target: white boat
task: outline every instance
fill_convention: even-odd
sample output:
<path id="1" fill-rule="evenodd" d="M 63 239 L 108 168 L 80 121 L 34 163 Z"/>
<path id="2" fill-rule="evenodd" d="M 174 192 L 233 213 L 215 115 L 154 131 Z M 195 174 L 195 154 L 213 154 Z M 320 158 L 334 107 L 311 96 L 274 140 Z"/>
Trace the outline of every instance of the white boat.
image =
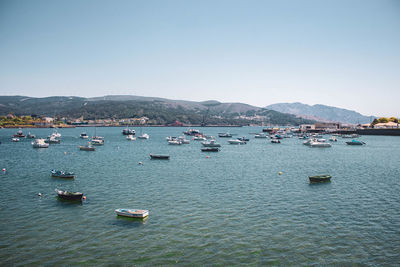
<path id="1" fill-rule="evenodd" d="M 149 215 L 149 211 L 148 210 L 132 209 L 117 209 L 114 211 L 118 214 L 116 215 L 122 216 L 136 218 L 144 218 L 148 216 Z"/>
<path id="2" fill-rule="evenodd" d="M 178 140 L 171 140 L 167 142 L 169 143 L 167 144 L 172 145 L 182 145 L 182 142 Z"/>
<path id="3" fill-rule="evenodd" d="M 145 133 L 137 137 L 139 139 L 149 139 L 149 135 Z"/>
<path id="4" fill-rule="evenodd" d="M 318 142 L 326 142 L 326 139 L 322 138 L 317 139 Z"/>
<path id="5" fill-rule="evenodd" d="M 168 141 L 175 140 L 178 138 L 174 136 L 170 136 L 166 137 L 167 142 Z"/>
<path id="6" fill-rule="evenodd" d="M 203 136 L 195 136 L 193 139 L 193 140 L 198 141 L 206 141 L 207 139 Z"/>
<path id="7" fill-rule="evenodd" d="M 80 134 L 80 138 L 83 139 L 87 139 L 90 137 L 84 132 Z"/>
<path id="8" fill-rule="evenodd" d="M 331 144 L 329 143 L 323 142 L 313 141 L 310 143 L 310 147 L 331 147 Z"/>
<path id="9" fill-rule="evenodd" d="M 245 143 L 247 142 L 236 139 L 230 139 L 232 140 L 228 140 L 229 145 L 230 144 L 236 145 L 247 144 Z"/>
<path id="10" fill-rule="evenodd" d="M 13 137 L 12 140 L 12 142 L 18 142 L 21 140 L 19 138 L 15 137 Z"/>
<path id="11" fill-rule="evenodd" d="M 132 141 L 137 140 L 135 139 L 137 138 L 132 135 L 128 135 L 126 138 L 127 140 Z"/>
<path id="12" fill-rule="evenodd" d="M 104 140 L 100 139 L 92 139 L 91 144 L 94 145 L 98 145 L 96 146 L 103 145 L 104 145 Z"/>
<path id="13" fill-rule="evenodd" d="M 311 142 L 314 142 L 316 140 L 314 139 L 308 139 L 308 140 L 303 142 L 303 146 L 304 145 L 310 146 Z"/>
<path id="14" fill-rule="evenodd" d="M 62 141 L 61 140 L 57 139 L 56 138 L 53 134 L 52 135 L 48 137 L 45 141 L 46 143 L 53 144 L 58 144 Z"/>
<path id="15" fill-rule="evenodd" d="M 49 146 L 49 144 L 45 142 L 45 139 L 36 139 L 35 141 L 31 143 L 34 149 L 35 148 L 48 148 Z"/>
<path id="16" fill-rule="evenodd" d="M 183 144 L 188 144 L 191 142 L 183 136 L 179 136 L 177 140 L 181 142 Z"/>
<path id="17" fill-rule="evenodd" d="M 336 142 L 337 140 L 335 136 L 331 136 L 329 139 L 329 141 L 331 141 Z"/>
<path id="18" fill-rule="evenodd" d="M 258 138 L 268 138 L 266 137 L 268 136 L 263 133 L 259 133 L 261 134 L 257 134 L 253 137 Z"/>
<path id="19" fill-rule="evenodd" d="M 52 136 L 54 136 L 56 138 L 60 138 L 61 136 L 60 132 L 59 134 L 57 130 L 54 130 L 52 134 Z"/>
<path id="20" fill-rule="evenodd" d="M 216 140 L 210 140 L 209 142 L 205 141 L 201 143 L 204 147 L 221 147 L 221 144 L 216 142 Z"/>

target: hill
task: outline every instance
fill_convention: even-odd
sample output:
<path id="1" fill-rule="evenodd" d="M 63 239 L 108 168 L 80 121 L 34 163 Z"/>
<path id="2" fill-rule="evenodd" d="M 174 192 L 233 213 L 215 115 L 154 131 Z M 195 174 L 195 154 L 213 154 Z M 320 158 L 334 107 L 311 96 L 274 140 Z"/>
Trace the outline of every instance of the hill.
<path id="1" fill-rule="evenodd" d="M 138 117 L 144 116 L 149 118 L 152 124 L 167 124 L 172 123 L 177 120 L 186 124 L 231 125 L 266 124 L 295 125 L 306 123 L 313 123 L 314 121 L 301 118 L 294 115 L 286 114 L 257 107 L 242 103 L 223 103 L 213 100 L 200 102 L 149 97 L 116 95 L 92 98 L 88 98 L 61 96 L 38 98 L 22 96 L 0 96 L 0 115 L 4 116 L 10 113 L 17 115 L 58 116 L 73 119 L 82 117 L 85 119 L 105 119 L 112 118 L 116 119 Z"/>
<path id="2" fill-rule="evenodd" d="M 365 116 L 355 111 L 346 109 L 323 105 L 318 104 L 314 105 L 308 105 L 297 102 L 295 103 L 279 103 L 270 105 L 265 108 L 273 110 L 280 112 L 291 114 L 314 120 L 330 122 L 339 122 L 344 123 L 359 124 L 368 123 L 372 122 L 375 118 L 374 116 Z"/>

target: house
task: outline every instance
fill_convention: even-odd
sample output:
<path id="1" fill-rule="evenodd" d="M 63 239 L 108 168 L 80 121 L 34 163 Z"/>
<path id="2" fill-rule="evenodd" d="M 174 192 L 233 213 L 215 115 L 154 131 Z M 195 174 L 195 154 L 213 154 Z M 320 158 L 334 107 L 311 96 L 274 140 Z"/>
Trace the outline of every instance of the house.
<path id="1" fill-rule="evenodd" d="M 394 122 L 388 122 L 386 123 L 378 123 L 374 125 L 374 128 L 399 128 L 399 124 Z"/>

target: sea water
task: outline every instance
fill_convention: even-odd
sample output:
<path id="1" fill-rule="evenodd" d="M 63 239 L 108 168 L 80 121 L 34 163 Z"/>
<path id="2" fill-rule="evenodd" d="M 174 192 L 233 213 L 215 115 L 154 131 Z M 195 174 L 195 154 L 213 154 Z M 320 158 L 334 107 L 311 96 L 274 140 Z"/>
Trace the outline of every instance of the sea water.
<path id="1" fill-rule="evenodd" d="M 216 138 L 223 145 L 219 153 L 201 153 L 201 142 L 191 140 L 190 144 L 178 146 L 169 145 L 164 137 L 181 135 L 185 128 L 151 127 L 135 128 L 138 136 L 141 131 L 150 135 L 150 140 L 129 141 L 121 134 L 122 128 L 96 128 L 97 135 L 105 136 L 105 145 L 96 147 L 96 152 L 79 151 L 78 146 L 89 142 L 78 137 L 84 131 L 93 136 L 95 128 L 58 129 L 62 136 L 62 144 L 52 144 L 46 149 L 35 149 L 30 145 L 31 139 L 23 139 L 19 142 L 11 142 L 11 137 L 17 129 L 0 129 L 0 265 L 147 265 L 281 265 L 374 265 L 399 266 L 400 256 L 400 137 L 362 136 L 365 146 L 347 146 L 341 137 L 328 148 L 313 148 L 302 145 L 302 140 L 295 138 L 283 139 L 281 144 L 272 144 L 266 139 L 256 139 L 249 133 L 262 131 L 260 127 L 224 128 L 198 128 L 205 134 L 217 136 L 220 131 L 251 137 L 247 145 L 229 145 L 226 138 Z M 86 198 L 81 204 L 61 201 L 56 198 L 55 188 L 83 192 Z M 115 216 L 116 208 L 148 209 L 150 214 L 144 221 Z M 50 169 L 73 171 L 77 175 L 74 180 L 51 178 Z M 308 175 L 331 174 L 331 183 L 309 185 Z M 52 129 L 24 129 L 25 134 L 29 131 L 39 137 L 51 135 Z M 170 154 L 170 160 L 150 160 L 149 153 Z"/>

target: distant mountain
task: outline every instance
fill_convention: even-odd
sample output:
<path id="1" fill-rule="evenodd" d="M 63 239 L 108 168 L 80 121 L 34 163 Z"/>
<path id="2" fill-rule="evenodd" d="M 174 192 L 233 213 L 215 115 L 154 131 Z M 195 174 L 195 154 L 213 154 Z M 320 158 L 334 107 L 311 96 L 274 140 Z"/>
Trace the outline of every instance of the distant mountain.
<path id="1" fill-rule="evenodd" d="M 317 104 L 315 105 L 308 105 L 297 102 L 295 103 L 283 103 L 273 104 L 266 107 L 268 109 L 274 110 L 279 112 L 291 114 L 314 120 L 330 122 L 338 122 L 356 124 L 360 124 L 373 122 L 374 116 L 365 116 L 355 111 L 329 106 Z"/>
<path id="2" fill-rule="evenodd" d="M 213 100 L 200 102 L 181 100 L 172 100 L 163 98 L 122 95 L 111 95 L 109 96 L 90 98 L 59 96 L 40 98 L 21 96 L 0 96 L 0 115 L 4 116 L 11 113 L 18 115 L 59 116 L 72 119 L 76 118 L 93 119 L 115 118 L 116 119 L 138 117 L 144 116 L 148 117 L 153 124 L 167 124 L 172 123 L 177 120 L 186 124 L 231 125 L 265 124 L 296 125 L 315 122 L 315 121 L 302 118 L 290 114 L 286 114 L 242 103 L 223 103 Z"/>

